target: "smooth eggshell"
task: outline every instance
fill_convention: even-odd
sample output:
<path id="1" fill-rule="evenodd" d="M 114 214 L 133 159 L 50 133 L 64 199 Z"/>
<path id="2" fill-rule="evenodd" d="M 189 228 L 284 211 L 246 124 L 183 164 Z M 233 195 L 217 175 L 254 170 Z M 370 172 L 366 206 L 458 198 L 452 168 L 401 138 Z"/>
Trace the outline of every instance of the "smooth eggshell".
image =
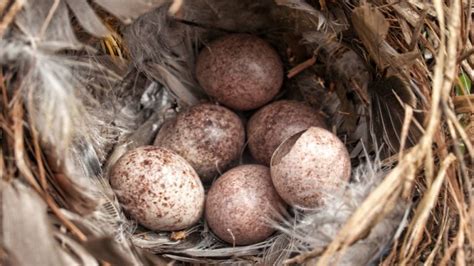
<path id="1" fill-rule="evenodd" d="M 202 183 L 194 170 L 182 157 L 167 149 L 151 146 L 146 146 L 134 149 L 124 154 L 113 167 L 110 178 L 110 184 L 116 192 L 119 201 L 131 217 L 147 228 L 160 231 L 168 231 L 185 229 L 196 223 L 202 215 L 204 204 L 204 191 Z"/>
<path id="2" fill-rule="evenodd" d="M 337 136 L 322 128 L 312 127 L 305 131 L 297 134 L 289 138 L 278 147 L 273 156 L 271 164 L 271 175 L 273 183 L 280 196 L 290 205 L 311 208 L 317 207 L 323 204 L 325 196 L 342 190 L 350 177 L 351 169 L 351 165 L 349 155 L 347 149 Z"/>
<path id="3" fill-rule="evenodd" d="M 311 107 L 301 102 L 289 100 L 281 100 L 265 106 L 255 113 L 251 118 L 247 126 L 247 132 L 249 149 L 253 157 L 261 164 L 269 165 L 273 153 L 285 139 L 312 126 L 322 127 L 326 127 L 323 117 Z"/>
<path id="4" fill-rule="evenodd" d="M 177 153 L 187 160 L 196 171 L 203 181 L 210 181 L 220 172 L 224 172 L 232 161 L 238 159 L 242 151 L 245 140 L 245 132 L 244 127 L 239 117 L 230 110 L 222 106 L 211 104 L 199 104 L 180 114 L 174 119 L 165 123 L 163 127 L 159 132 L 155 140 L 155 145 L 162 146 L 170 149 Z"/>
<path id="5" fill-rule="evenodd" d="M 202 50 L 198 56 L 196 64 L 196 75 L 197 79 L 207 94 L 214 98 L 221 103 L 236 110 L 249 110 L 257 108 L 269 102 L 279 91 L 283 81 L 283 70 L 282 63 L 276 51 L 265 41 L 255 36 L 244 34 L 231 34 L 214 41 Z"/>
<path id="6" fill-rule="evenodd" d="M 231 244 L 240 245 L 248 245 L 262 241 L 270 236 L 275 230 L 268 224 L 272 219 L 276 219 L 286 206 L 275 190 L 271 182 L 270 173 L 269 168 L 261 165 L 242 165 L 228 171 L 214 182 L 208 193 L 206 201 L 205 217 L 210 228 L 221 239 Z"/>

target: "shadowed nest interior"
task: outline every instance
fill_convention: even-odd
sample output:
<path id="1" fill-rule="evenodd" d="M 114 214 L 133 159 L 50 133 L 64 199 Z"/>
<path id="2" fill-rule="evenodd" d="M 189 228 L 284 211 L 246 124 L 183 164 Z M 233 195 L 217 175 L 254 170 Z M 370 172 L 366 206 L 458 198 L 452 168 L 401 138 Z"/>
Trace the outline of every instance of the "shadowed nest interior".
<path id="1" fill-rule="evenodd" d="M 471 88 L 474 73 L 472 1 L 339 1 L 269 0 L 261 1 L 173 0 L 92 0 L 10 0 L 0 4 L 0 142 L 0 159 L 2 218 L 0 259 L 7 265 L 111 265 L 159 265 L 172 262 L 195 263 L 316 264 L 323 265 L 412 264 L 421 260 L 427 264 L 474 263 L 473 232 L 474 215 L 472 175 L 474 123 Z M 194 227 L 178 232 L 152 232 L 138 225 L 124 214 L 108 181 L 108 169 L 128 150 L 151 143 L 164 120 L 207 98 L 197 83 L 194 73 L 195 58 L 200 50 L 216 38 L 233 33 L 250 33 L 267 40 L 278 52 L 283 62 L 286 75 L 283 88 L 276 98 L 305 101 L 321 113 L 349 150 L 353 166 L 351 181 L 342 195 L 328 195 L 328 202 L 324 207 L 309 210 L 295 209 L 277 221 L 267 221 L 278 230 L 271 238 L 255 245 L 233 246 L 221 242 L 202 221 Z M 251 112 L 240 112 L 245 120 Z"/>

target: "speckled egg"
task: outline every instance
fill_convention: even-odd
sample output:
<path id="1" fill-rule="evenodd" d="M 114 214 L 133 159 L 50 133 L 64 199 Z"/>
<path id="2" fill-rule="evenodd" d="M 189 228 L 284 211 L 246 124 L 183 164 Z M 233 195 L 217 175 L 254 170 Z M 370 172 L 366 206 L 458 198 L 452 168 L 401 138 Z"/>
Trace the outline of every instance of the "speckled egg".
<path id="1" fill-rule="evenodd" d="M 221 239 L 231 244 L 240 245 L 247 245 L 256 243 L 264 240 L 270 236 L 275 230 L 269 225 L 269 221 L 276 219 L 284 211 L 286 206 L 275 190 L 271 181 L 269 168 L 261 165 L 242 165 L 232 169 L 225 173 L 218 179 L 214 182 L 207 195 L 206 202 L 205 217 L 210 228 Z"/>
<path id="2" fill-rule="evenodd" d="M 207 182 L 212 180 L 219 172 L 224 172 L 233 161 L 239 158 L 243 148 L 245 140 L 245 131 L 242 122 L 238 116 L 230 110 L 222 106 L 207 103 L 197 105 L 184 112 L 180 113 L 175 119 L 167 122 L 159 132 L 155 140 L 155 145 L 162 146 L 171 149 L 184 158 L 191 164 L 203 181 Z"/>
<path id="3" fill-rule="evenodd" d="M 269 165 L 273 153 L 282 142 L 289 137 L 312 126 L 325 127 L 324 118 L 314 109 L 302 102 L 287 100 L 281 100 L 267 105 L 256 112 L 251 118 L 247 126 L 248 146 L 253 157 L 260 163 L 265 165 Z"/>
<path id="4" fill-rule="evenodd" d="M 272 158 L 271 165 L 271 175 L 273 183 L 280 196 L 290 205 L 312 208 L 322 205 L 326 196 L 340 191 L 344 188 L 350 177 L 351 169 L 351 165 L 349 155 L 347 149 L 337 136 L 323 128 L 311 127 L 305 131 L 297 134 L 289 138 L 282 143 L 275 152 Z"/>
<path id="5" fill-rule="evenodd" d="M 197 79 L 207 94 L 214 98 L 221 103 L 236 110 L 248 110 L 255 109 L 269 102 L 279 91 L 283 81 L 283 70 L 282 63 L 276 51 L 265 41 L 255 36 L 246 34 L 232 34 L 218 39 L 211 43 L 201 51 L 197 59 L 195 72 Z"/>
<path id="6" fill-rule="evenodd" d="M 202 183 L 194 170 L 182 157 L 167 149 L 151 146 L 143 146 L 130 151 L 124 154 L 113 167 L 110 177 L 110 184 L 116 192 L 119 201 L 129 215 L 142 225 L 152 230 L 163 231 L 181 230 L 191 226 L 197 222 L 202 215 L 204 204 L 204 191 Z"/>

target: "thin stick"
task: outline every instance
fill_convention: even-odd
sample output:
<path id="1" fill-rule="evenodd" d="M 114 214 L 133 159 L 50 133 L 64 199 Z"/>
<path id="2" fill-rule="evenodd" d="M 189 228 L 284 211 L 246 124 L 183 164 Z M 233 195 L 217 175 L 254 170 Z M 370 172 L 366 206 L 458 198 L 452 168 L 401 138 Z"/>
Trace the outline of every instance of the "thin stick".
<path id="1" fill-rule="evenodd" d="M 420 36 L 421 30 L 423 28 L 425 19 L 427 14 L 428 14 L 428 8 L 425 8 L 420 15 L 420 19 L 417 24 L 414 30 L 413 29 L 412 39 L 408 49 L 409 51 L 413 51 L 416 47 Z"/>
<path id="2" fill-rule="evenodd" d="M 456 158 L 453 154 L 449 154 L 447 158 L 445 158 L 441 165 L 441 167 L 432 185 L 425 193 L 415 212 L 415 216 L 412 220 L 412 222 L 409 228 L 410 233 L 410 238 L 407 239 L 402 248 L 404 255 L 403 257 L 407 260 L 412 256 L 422 237 L 423 229 L 425 226 L 429 217 L 431 211 L 434 207 L 440 191 L 445 180 L 446 173 L 449 167 L 456 159 Z M 400 263 L 405 266 L 406 262 L 407 261 Z"/>
<path id="3" fill-rule="evenodd" d="M 179 17 L 182 10 L 183 2 L 183 0 L 173 0 L 173 2 L 169 8 L 169 14 L 173 16 L 177 16 Z"/>
<path id="4" fill-rule="evenodd" d="M 399 160 L 401 160 L 403 156 L 404 152 L 404 150 L 411 122 L 413 115 L 413 109 L 411 106 L 407 105 L 405 105 L 405 113 L 404 122 L 402 127 L 401 136 L 399 155 Z"/>
<path id="5" fill-rule="evenodd" d="M 472 48 L 462 54 L 459 58 L 458 57 L 457 63 L 459 63 L 467 59 L 472 55 L 474 54 L 474 48 Z"/>
<path id="6" fill-rule="evenodd" d="M 6 30 L 14 19 L 17 13 L 20 11 L 24 4 L 24 0 L 13 0 L 14 2 L 9 9 L 7 13 L 3 16 L 3 20 L 1 21 L 0 22 L 0 38 L 2 38 Z"/>
<path id="7" fill-rule="evenodd" d="M 14 146 L 14 155 L 16 164 L 20 173 L 34 189 L 38 194 L 42 195 L 43 193 L 33 174 L 29 168 L 27 163 L 25 159 L 24 141 L 23 128 L 24 123 L 23 118 L 24 113 L 22 104 L 17 92 L 17 98 L 14 103 L 12 112 L 13 118 Z"/>
<path id="8" fill-rule="evenodd" d="M 87 241 L 87 237 L 86 236 L 76 225 L 66 218 L 60 210 L 56 203 L 54 201 L 49 194 L 43 194 L 43 199 L 44 199 L 51 210 L 56 216 L 71 232 L 74 235 L 81 241 Z"/>
<path id="9" fill-rule="evenodd" d="M 42 39 L 54 15 L 54 14 L 59 6 L 60 2 L 60 0 L 54 0 L 54 2 L 50 9 L 40 30 L 39 38 Z"/>
<path id="10" fill-rule="evenodd" d="M 30 127 L 31 129 L 34 148 L 35 156 L 36 161 L 38 165 L 38 169 L 40 182 L 41 187 L 45 190 L 48 188 L 47 183 L 44 165 L 42 156 L 41 152 L 41 148 L 39 142 L 39 138 L 38 133 L 30 118 Z"/>
<path id="11" fill-rule="evenodd" d="M 17 93 L 16 96 L 17 96 L 13 106 L 14 135 L 15 159 L 18 169 L 28 182 L 38 194 L 42 197 L 53 212 L 58 218 L 78 239 L 82 241 L 86 241 L 87 237 L 81 232 L 77 226 L 70 221 L 64 217 L 59 208 L 49 194 L 42 190 L 40 186 L 29 168 L 27 163 L 24 157 L 25 152 L 24 147 L 23 124 L 23 120 L 24 112 L 22 102 Z M 17 90 L 18 93 L 21 90 Z"/>
<path id="12" fill-rule="evenodd" d="M 314 56 L 309 59 L 299 64 L 288 71 L 287 78 L 292 78 L 306 69 L 310 67 L 316 63 L 316 57 Z"/>

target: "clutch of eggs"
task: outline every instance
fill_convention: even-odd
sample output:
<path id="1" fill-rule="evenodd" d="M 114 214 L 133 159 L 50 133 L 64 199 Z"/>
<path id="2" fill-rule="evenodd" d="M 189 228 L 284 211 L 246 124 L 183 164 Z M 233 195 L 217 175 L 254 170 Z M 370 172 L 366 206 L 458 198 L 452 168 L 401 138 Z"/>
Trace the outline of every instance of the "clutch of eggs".
<path id="1" fill-rule="evenodd" d="M 283 216 L 288 205 L 314 208 L 324 204 L 324 196 L 337 190 L 342 190 L 349 179 L 351 167 L 348 153 L 344 145 L 337 137 L 326 129 L 326 120 L 311 107 L 301 102 L 286 99 L 269 103 L 279 91 L 283 81 L 283 67 L 276 51 L 262 39 L 248 34 L 232 34 L 212 42 L 202 50 L 197 59 L 196 68 L 196 78 L 207 94 L 223 105 L 204 103 L 191 107 L 164 123 L 155 140 L 154 145 L 134 149 L 122 156 L 111 171 L 110 182 L 121 204 L 130 217 L 151 230 L 164 231 L 182 230 L 195 224 L 204 216 L 210 228 L 219 238 L 232 245 L 246 245 L 259 242 L 269 237 L 274 231 L 269 222 Z M 240 165 L 229 170 L 241 156 L 246 142 L 246 133 L 250 153 L 258 164 Z M 245 129 L 241 119 L 233 110 L 242 111 L 255 109 L 262 107 L 252 115 Z M 211 183 L 214 179 L 206 198 L 202 182 Z"/>

